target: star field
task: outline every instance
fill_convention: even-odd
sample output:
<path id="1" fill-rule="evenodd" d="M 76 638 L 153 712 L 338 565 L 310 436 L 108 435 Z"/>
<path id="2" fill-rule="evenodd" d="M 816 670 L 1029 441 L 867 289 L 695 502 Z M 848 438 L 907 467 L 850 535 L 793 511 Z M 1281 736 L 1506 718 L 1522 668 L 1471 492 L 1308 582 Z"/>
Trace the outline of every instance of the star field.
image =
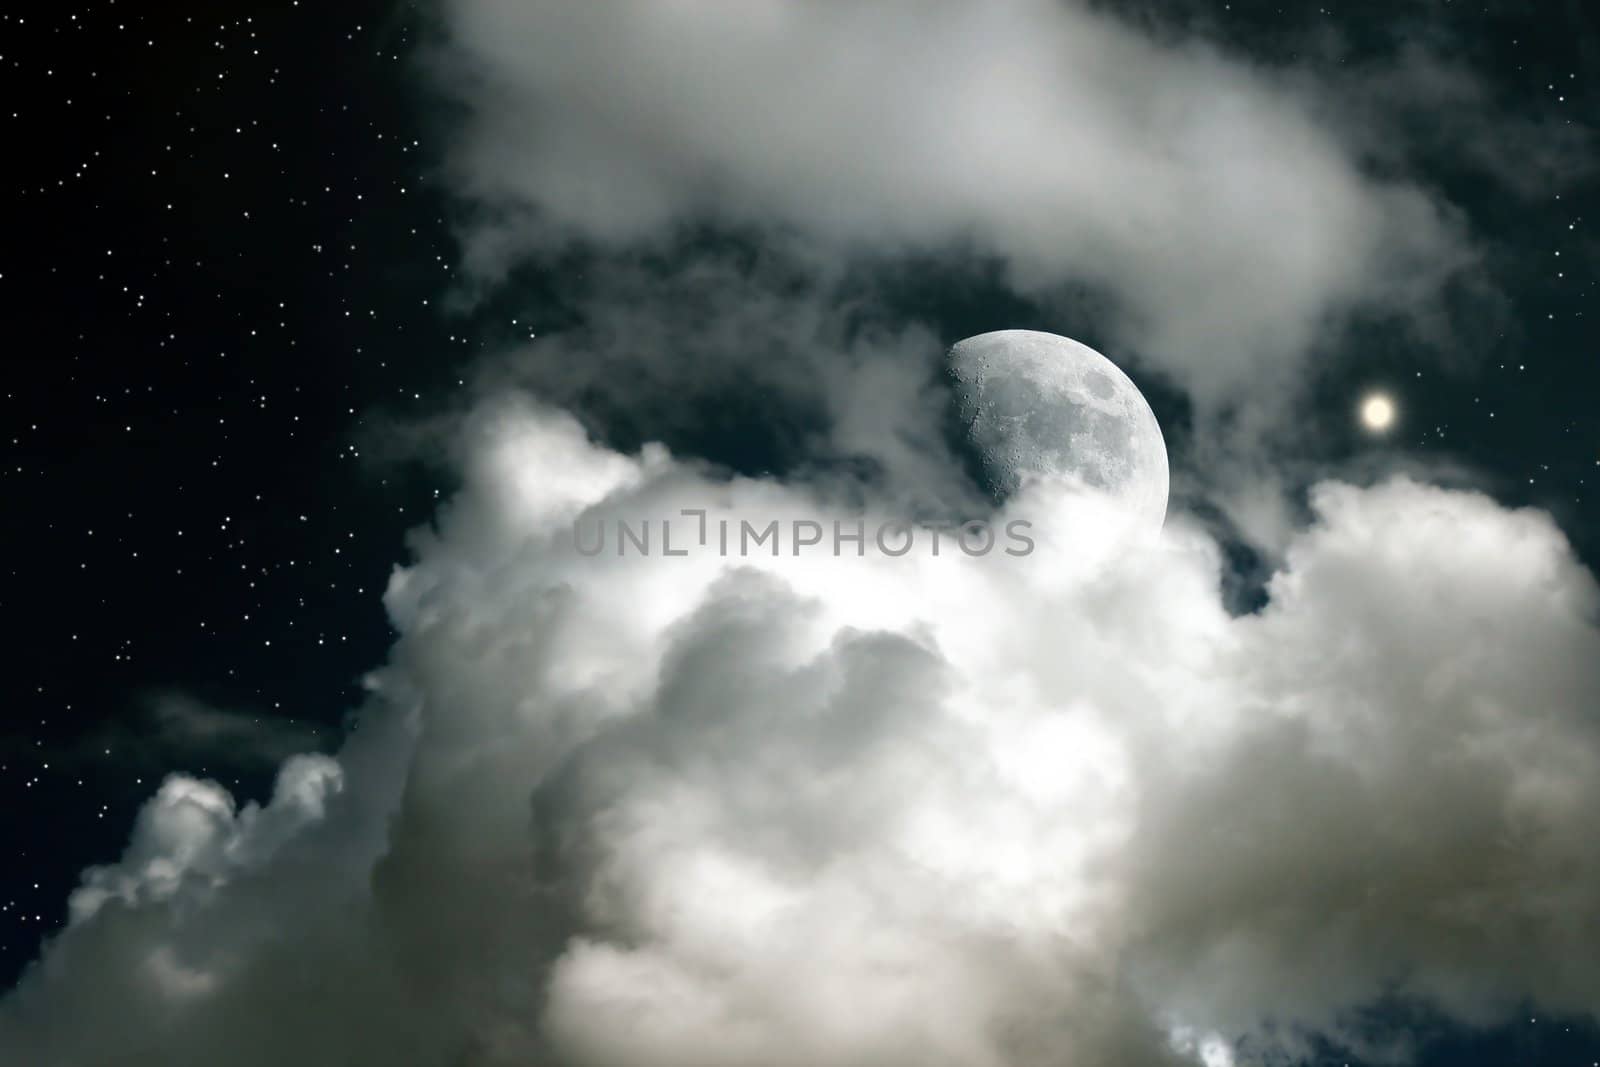
<path id="1" fill-rule="evenodd" d="M 0 795 L 12 810 L 48 814 L 6 823 L 0 967 L 12 975 L 62 917 L 60 903 L 81 868 L 114 849 L 134 808 L 174 764 L 149 709 L 178 692 L 267 727 L 285 719 L 320 746 L 336 737 L 363 670 L 381 661 L 389 635 L 378 599 L 406 528 L 425 519 L 438 488 L 366 454 L 364 432 L 388 410 L 409 411 L 448 382 L 452 351 L 464 348 L 426 304 L 449 269 L 450 244 L 436 207 L 429 208 L 418 132 L 393 100 L 411 41 L 403 16 L 380 5 L 348 5 L 335 18 L 302 4 L 147 9 L 113 3 L 3 17 L 8 140 L 23 147 L 6 171 L 8 222 L 0 289 L 9 330 L 0 493 L 6 502 L 4 579 L 0 594 L 12 645 L 0 729 Z M 269 781 L 273 762 L 223 747 L 200 769 L 252 795 Z"/>

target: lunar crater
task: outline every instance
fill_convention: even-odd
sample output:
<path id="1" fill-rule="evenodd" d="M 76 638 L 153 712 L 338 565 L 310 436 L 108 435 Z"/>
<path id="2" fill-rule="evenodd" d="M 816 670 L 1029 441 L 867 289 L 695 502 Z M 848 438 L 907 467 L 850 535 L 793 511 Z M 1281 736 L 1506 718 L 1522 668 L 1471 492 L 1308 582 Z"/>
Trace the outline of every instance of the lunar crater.
<path id="1" fill-rule="evenodd" d="M 1085 345 L 1058 335 L 1022 330 L 985 333 L 957 343 L 947 355 L 947 369 L 954 384 L 955 413 L 968 445 L 976 454 L 986 489 L 999 500 L 1008 499 L 1034 479 L 1104 492 L 1143 520 L 1159 527 L 1164 518 L 1169 488 L 1168 456 L 1157 419 L 1135 384 L 1109 359 Z"/>

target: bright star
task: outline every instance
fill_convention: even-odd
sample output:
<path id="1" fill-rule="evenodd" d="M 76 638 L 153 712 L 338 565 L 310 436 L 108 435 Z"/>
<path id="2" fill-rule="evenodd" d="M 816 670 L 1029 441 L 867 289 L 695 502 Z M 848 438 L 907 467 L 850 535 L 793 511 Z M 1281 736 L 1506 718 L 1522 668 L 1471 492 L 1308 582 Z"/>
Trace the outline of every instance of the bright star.
<path id="1" fill-rule="evenodd" d="M 1363 425 L 1368 431 L 1377 434 L 1385 433 L 1393 426 L 1397 413 L 1395 403 L 1387 394 L 1373 393 L 1364 398 L 1360 407 L 1360 418 Z"/>

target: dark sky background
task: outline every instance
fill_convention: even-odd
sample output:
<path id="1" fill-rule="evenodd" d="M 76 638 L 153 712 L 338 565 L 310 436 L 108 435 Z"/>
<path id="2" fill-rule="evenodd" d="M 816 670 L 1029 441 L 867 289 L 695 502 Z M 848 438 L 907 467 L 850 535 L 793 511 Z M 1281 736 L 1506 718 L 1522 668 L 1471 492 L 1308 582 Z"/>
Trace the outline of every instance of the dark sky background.
<path id="1" fill-rule="evenodd" d="M 366 671 L 382 662 L 391 638 L 379 598 L 405 538 L 450 488 L 443 472 L 389 456 L 378 428 L 450 408 L 475 355 L 519 329 L 560 329 L 566 310 L 529 277 L 525 304 L 452 311 L 452 211 L 432 177 L 447 113 L 429 104 L 412 67 L 427 11 L 393 3 L 63 4 L 0 17 L 0 61 L 8 151 L 0 290 L 5 335 L 0 596 L 8 668 L 0 673 L 0 856 L 0 971 L 8 985 L 65 918 L 65 900 L 83 867 L 118 855 L 136 808 L 171 770 L 215 776 L 242 798 L 264 794 L 283 746 L 333 748 Z M 1340 463 L 1375 445 L 1350 420 L 1352 399 L 1374 384 L 1394 391 L 1405 423 L 1383 447 L 1458 470 L 1504 502 L 1549 508 L 1590 566 L 1600 563 L 1600 350 L 1592 323 L 1597 181 L 1530 174 L 1524 196 L 1442 162 L 1421 172 L 1466 208 L 1487 247 L 1499 302 L 1459 293 L 1454 337 L 1474 358 L 1426 350 L 1379 327 L 1352 330 L 1320 380 L 1319 460 Z M 1209 34 L 1263 62 L 1347 63 L 1422 31 L 1483 73 L 1506 111 L 1580 130 L 1600 113 L 1600 13 L 1577 0 L 1535 3 L 1137 4 L 1129 16 Z M 1438 1034 L 1425 1063 L 1585 1065 L 1600 1058 L 1600 1038 L 1562 1020 L 1535 1019 L 1489 1035 Z M 905 305 L 940 321 L 949 339 L 1026 321 L 1031 312 L 973 277 L 930 270 L 901 281 Z M 782 465 L 767 414 L 754 409 L 749 426 L 692 444 L 735 467 Z M 1180 441 L 1183 409 L 1154 386 L 1156 410 Z M 1328 27 L 1339 26 L 1346 51 L 1325 51 Z"/>

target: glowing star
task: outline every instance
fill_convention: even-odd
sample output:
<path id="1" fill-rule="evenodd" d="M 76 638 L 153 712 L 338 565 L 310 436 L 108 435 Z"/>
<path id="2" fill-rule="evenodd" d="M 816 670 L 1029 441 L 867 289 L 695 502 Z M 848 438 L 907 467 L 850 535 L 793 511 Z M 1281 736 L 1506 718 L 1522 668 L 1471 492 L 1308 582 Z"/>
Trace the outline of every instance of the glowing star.
<path id="1" fill-rule="evenodd" d="M 1397 412 L 1393 400 L 1387 395 L 1379 393 L 1370 395 L 1363 400 L 1360 407 L 1360 418 L 1363 425 L 1369 432 L 1380 433 L 1388 431 L 1394 424 Z"/>

